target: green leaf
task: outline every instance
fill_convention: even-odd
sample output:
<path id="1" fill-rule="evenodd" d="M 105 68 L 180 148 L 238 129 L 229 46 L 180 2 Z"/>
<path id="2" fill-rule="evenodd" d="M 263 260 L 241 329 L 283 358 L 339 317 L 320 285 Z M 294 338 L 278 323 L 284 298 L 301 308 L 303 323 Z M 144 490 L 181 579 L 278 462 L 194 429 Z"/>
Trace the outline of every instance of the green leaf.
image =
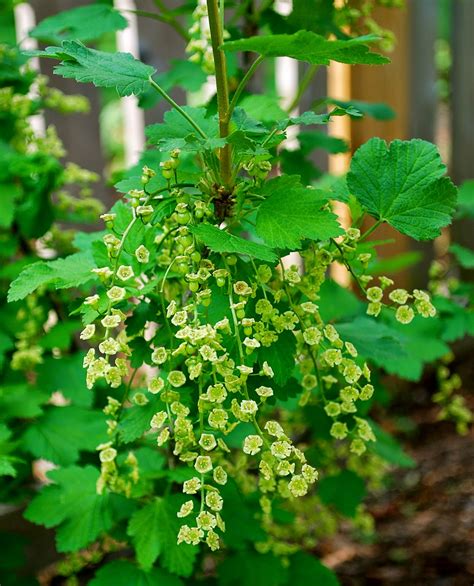
<path id="1" fill-rule="evenodd" d="M 470 249 L 464 247 L 455 243 L 450 246 L 449 250 L 456 258 L 459 263 L 463 268 L 470 269 L 474 269 L 474 251 Z"/>
<path id="2" fill-rule="evenodd" d="M 16 477 L 17 473 L 13 463 L 19 462 L 18 458 L 12 456 L 4 455 L 0 455 L 0 476 L 7 476 Z"/>
<path id="3" fill-rule="evenodd" d="M 82 363 L 83 363 L 84 353 L 77 353 L 70 356 L 62 356 L 59 358 L 49 357 L 45 357 L 42 364 L 37 367 L 37 383 L 39 388 L 44 391 L 51 393 L 59 391 L 63 394 L 65 398 L 71 401 L 76 405 L 86 407 L 91 406 L 94 396 L 93 392 L 86 388 L 85 373 Z"/>
<path id="4" fill-rule="evenodd" d="M 88 48 L 78 41 L 67 41 L 62 42 L 61 47 L 49 47 L 44 51 L 36 51 L 29 54 L 61 60 L 60 64 L 54 68 L 54 72 L 62 77 L 74 79 L 82 83 L 92 82 L 96 87 L 114 87 L 120 96 L 137 95 L 149 88 L 149 77 L 156 73 L 154 68 L 141 62 L 128 53 L 109 53 Z"/>
<path id="5" fill-rule="evenodd" d="M 163 542 L 161 534 L 162 514 L 163 502 L 159 500 L 155 500 L 134 513 L 129 522 L 127 533 L 132 539 L 136 552 L 138 562 L 143 569 L 148 570 L 152 567 L 158 556 L 162 550 Z"/>
<path id="6" fill-rule="evenodd" d="M 72 321 L 59 322 L 52 327 L 38 342 L 41 347 L 45 349 L 50 350 L 57 348 L 61 350 L 68 350 L 72 342 L 74 334 L 80 329 L 81 323 L 78 321 L 70 320 Z"/>
<path id="7" fill-rule="evenodd" d="M 183 586 L 182 581 L 177 577 L 171 575 L 159 568 L 155 568 L 148 572 L 143 571 L 130 562 L 125 560 L 115 560 L 103 566 L 97 571 L 95 576 L 88 584 L 88 586 Z"/>
<path id="8" fill-rule="evenodd" d="M 18 185 L 7 183 L 0 183 L 0 228 L 7 229 L 12 225 L 15 212 L 15 201 L 21 194 L 21 190 Z"/>
<path id="9" fill-rule="evenodd" d="M 196 236 L 198 240 L 204 244 L 214 252 L 223 252 L 240 254 L 245 255 L 265 261 L 275 263 L 278 259 L 277 255 L 268 247 L 262 244 L 256 243 L 231 234 L 212 225 L 208 224 L 201 224 L 197 226 L 190 227 L 190 231 Z"/>
<path id="10" fill-rule="evenodd" d="M 267 57 L 287 56 L 299 60 L 318 65 L 329 65 L 330 60 L 350 64 L 381 64 L 391 62 L 388 58 L 378 54 L 370 52 L 367 43 L 376 41 L 380 38 L 372 34 L 347 40 L 329 40 L 322 36 L 309 31 L 302 30 L 292 35 L 284 34 L 257 36 L 224 43 L 223 48 L 227 51 L 251 51 Z"/>
<path id="11" fill-rule="evenodd" d="M 199 150 L 205 142 L 192 125 L 176 110 L 172 109 L 165 113 L 163 123 L 154 124 L 146 127 L 146 134 L 150 143 L 158 146 L 161 150 L 168 151 L 177 148 L 185 150 Z M 207 137 L 218 140 L 218 126 L 216 117 L 207 117 L 207 113 L 205 108 L 197 108 L 189 106 L 184 106 L 183 109 L 198 125 Z"/>
<path id="12" fill-rule="evenodd" d="M 262 122 L 270 122 L 279 121 L 287 118 L 286 112 L 282 109 L 276 96 L 273 97 L 268 95 L 250 95 L 243 98 L 240 102 L 240 106 L 250 117 Z"/>
<path id="13" fill-rule="evenodd" d="M 380 367 L 384 367 L 385 361 L 391 359 L 395 356 L 401 361 L 408 357 L 404 347 L 404 337 L 397 331 L 382 323 L 367 317 L 360 316 L 348 323 L 336 324 L 336 328 L 342 339 L 351 342 L 362 356 L 367 359 L 372 361 Z"/>
<path id="14" fill-rule="evenodd" d="M 48 400 L 50 396 L 42 389 L 40 390 L 24 383 L 22 384 L 11 384 L 13 385 L 3 384 L 0 387 L 0 419 L 17 418 L 26 419 L 36 417 L 42 413 L 41 405 L 45 404 Z"/>
<path id="15" fill-rule="evenodd" d="M 463 183 L 459 188 L 458 197 L 458 203 L 459 209 L 457 215 L 462 218 L 465 217 L 474 218 L 474 180 L 468 180 Z"/>
<path id="16" fill-rule="evenodd" d="M 399 467 L 408 468 L 412 468 L 416 466 L 416 462 L 407 454 L 405 452 L 397 440 L 391 435 L 386 432 L 378 425 L 374 421 L 369 421 L 377 441 L 368 446 L 371 451 L 375 453 L 386 461 Z"/>
<path id="17" fill-rule="evenodd" d="M 354 107 L 365 115 L 367 115 L 377 120 L 386 121 L 394 119 L 396 115 L 395 111 L 387 104 L 384 103 L 368 102 L 356 100 L 345 101 L 332 99 L 328 102 L 344 108 Z"/>
<path id="18" fill-rule="evenodd" d="M 390 374 L 393 374 L 410 381 L 418 381 L 421 377 L 424 365 L 438 359 L 447 354 L 450 350 L 448 345 L 442 340 L 443 326 L 441 320 L 433 318 L 427 319 L 417 316 L 410 324 L 406 325 L 400 324 L 391 316 L 391 329 L 399 331 L 407 355 L 401 361 L 397 355 L 387 356 L 384 362 L 383 368 Z"/>
<path id="19" fill-rule="evenodd" d="M 107 440 L 105 416 L 101 411 L 94 411 L 76 406 L 68 406 L 64 407 L 52 407 L 36 422 L 28 428 L 22 438 L 22 444 L 24 448 L 36 457 L 49 460 L 59 465 L 66 466 L 78 460 L 80 451 L 95 451 L 97 445 Z"/>
<path id="20" fill-rule="evenodd" d="M 350 470 L 343 470 L 340 473 L 322 478 L 319 483 L 318 492 L 321 501 L 325 504 L 334 506 L 340 513 L 347 517 L 354 517 L 356 513 L 358 505 L 362 502 L 366 494 L 366 490 L 364 480 L 355 473 Z"/>
<path id="21" fill-rule="evenodd" d="M 423 140 L 415 139 L 407 141 L 396 140 L 389 144 L 378 138 L 373 138 L 357 150 L 353 157 L 347 179 L 349 189 L 368 212 L 375 217 L 390 224 L 399 231 L 418 240 L 433 239 L 439 235 L 441 229 L 450 223 L 455 209 L 456 199 L 456 188 L 448 177 L 443 177 L 446 169 L 435 146 Z"/>
<path id="22" fill-rule="evenodd" d="M 235 554 L 224 560 L 218 567 L 219 577 L 218 582 L 219 586 L 240 586 L 244 584 L 246 586 L 280 586 L 285 585 L 288 577 L 288 569 L 283 566 L 280 559 L 272 554 L 260 554 L 253 551 L 246 550 Z"/>
<path id="23" fill-rule="evenodd" d="M 73 39 L 82 41 L 86 41 L 96 39 L 105 33 L 125 29 L 127 26 L 127 20 L 116 10 L 106 4 L 92 4 L 60 12 L 43 20 L 34 28 L 29 32 L 29 36 L 40 40 L 44 42 L 53 42 L 58 43 L 66 39 Z"/>
<path id="24" fill-rule="evenodd" d="M 132 404 L 132 406 L 125 408 L 119 421 L 118 432 L 121 440 L 125 443 L 129 443 L 142 436 L 145 431 L 149 430 L 151 419 L 155 413 L 163 408 L 163 404 L 158 397 L 152 397 L 147 404 L 141 406 Z"/>
<path id="25" fill-rule="evenodd" d="M 289 570 L 290 578 L 288 582 L 288 586 L 308 586 L 308 584 L 313 584 L 319 586 L 339 586 L 340 584 L 335 573 L 325 566 L 315 556 L 302 552 L 298 552 L 290 557 L 290 566 Z"/>
<path id="26" fill-rule="evenodd" d="M 99 471 L 90 465 L 83 468 L 75 466 L 53 470 L 47 474 L 56 483 L 42 488 L 41 492 L 30 503 L 25 513 L 25 518 L 31 522 L 44 525 L 48 528 L 59 526 L 56 537 L 58 552 L 65 552 L 77 551 L 93 542 L 101 535 L 111 529 L 116 519 L 120 519 L 124 514 L 128 514 L 130 510 L 128 503 L 124 497 L 108 493 L 98 494 L 96 486 L 99 475 Z"/>
<path id="27" fill-rule="evenodd" d="M 40 261 L 27 266 L 13 282 L 10 286 L 8 297 L 9 302 L 21 300 L 34 291 L 39 287 L 43 285 L 54 286 L 56 289 L 76 287 L 96 278 L 91 271 L 96 265 L 92 256 L 91 252 L 79 252 L 63 259 L 59 259 L 52 261 Z"/>
<path id="28" fill-rule="evenodd" d="M 274 380 L 279 385 L 284 385 L 292 375 L 295 365 L 294 355 L 296 350 L 296 338 L 292 332 L 286 331 L 279 335 L 278 340 L 274 343 L 267 347 L 262 346 L 258 351 L 258 359 L 260 364 L 266 361 L 274 371 Z"/>
<path id="29" fill-rule="evenodd" d="M 325 240 L 339 235 L 343 232 L 334 214 L 330 212 L 321 210 L 326 201 L 324 192 L 305 187 L 299 182 L 299 176 L 281 176 L 267 182 L 261 192 L 267 198 L 260 206 L 257 213 L 256 228 L 257 234 L 271 247 L 287 249 L 299 249 L 302 239 L 307 238 L 314 240 Z"/>
<path id="30" fill-rule="evenodd" d="M 197 552 L 196 548 L 185 544 L 177 545 L 177 535 L 181 523 L 176 514 L 185 498 L 180 495 L 174 495 L 170 497 L 157 499 L 135 512 L 131 518 L 128 527 L 128 533 L 131 537 L 137 554 L 138 563 L 145 569 L 150 569 L 158 556 L 161 556 L 162 565 L 171 572 L 184 576 L 190 575 Z"/>
<path id="31" fill-rule="evenodd" d="M 323 132 L 313 131 L 315 132 L 303 132 L 298 135 L 298 140 L 301 146 L 301 150 L 305 155 L 317 149 L 322 149 L 332 154 L 346 153 L 349 149 L 349 144 L 344 140 L 327 134 Z"/>

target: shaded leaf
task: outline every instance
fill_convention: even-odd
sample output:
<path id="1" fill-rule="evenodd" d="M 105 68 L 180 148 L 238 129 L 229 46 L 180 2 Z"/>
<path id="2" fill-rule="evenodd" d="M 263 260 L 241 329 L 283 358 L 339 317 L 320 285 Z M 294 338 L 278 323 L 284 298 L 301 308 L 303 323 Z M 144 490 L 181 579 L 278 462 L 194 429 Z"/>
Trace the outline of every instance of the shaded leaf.
<path id="1" fill-rule="evenodd" d="M 226 42 L 222 47 L 227 51 L 252 51 L 267 57 L 273 57 L 286 56 L 313 64 L 328 65 L 331 60 L 350 64 L 379 64 L 388 63 L 389 59 L 381 55 L 371 52 L 366 44 L 380 39 L 373 34 L 347 40 L 329 40 L 322 36 L 309 31 L 301 30 L 292 35 L 284 34 L 258 36 Z"/>
<path id="2" fill-rule="evenodd" d="M 64 466 L 74 463 L 79 457 L 80 451 L 95 451 L 97 445 L 107 441 L 105 415 L 100 411 L 94 411 L 76 406 L 68 406 L 64 407 L 52 407 L 32 425 L 26 431 L 22 438 L 22 447 L 35 456 L 49 460 L 56 464 Z"/>
<path id="3" fill-rule="evenodd" d="M 95 576 L 88 584 L 88 586 L 182 586 L 182 581 L 177 577 L 171 575 L 159 568 L 154 568 L 149 572 L 145 572 L 130 562 L 125 560 L 115 560 L 103 566 L 97 571 Z"/>
<path id="4" fill-rule="evenodd" d="M 60 42 L 66 39 L 73 39 L 82 41 L 93 40 L 108 32 L 112 32 L 127 28 L 127 20 L 117 10 L 106 4 L 101 3 L 83 6 L 60 12 L 43 20 L 34 28 L 29 32 L 29 36 L 45 42 Z"/>
<path id="5" fill-rule="evenodd" d="M 240 254 L 250 256 L 265 261 L 272 262 L 276 262 L 278 259 L 277 255 L 268 247 L 262 244 L 256 243 L 231 234 L 212 225 L 208 224 L 201 224 L 197 226 L 190 227 L 190 231 L 204 244 L 214 252 L 223 252 Z"/>

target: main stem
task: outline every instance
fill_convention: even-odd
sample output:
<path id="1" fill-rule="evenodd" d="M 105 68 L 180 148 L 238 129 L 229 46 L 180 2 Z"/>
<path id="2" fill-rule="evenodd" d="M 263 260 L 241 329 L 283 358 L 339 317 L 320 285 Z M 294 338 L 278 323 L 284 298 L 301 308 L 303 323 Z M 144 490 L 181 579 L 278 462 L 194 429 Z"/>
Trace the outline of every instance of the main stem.
<path id="1" fill-rule="evenodd" d="M 219 133 L 221 138 L 226 138 L 229 134 L 230 115 L 229 102 L 229 93 L 227 79 L 227 70 L 225 54 L 220 47 L 223 43 L 223 33 L 221 20 L 219 10 L 218 0 L 207 0 L 207 5 L 211 37 L 211 41 L 215 67 L 216 86 L 219 122 Z M 220 149 L 220 169 L 223 186 L 228 190 L 232 188 L 231 157 L 230 145 L 227 144 Z"/>

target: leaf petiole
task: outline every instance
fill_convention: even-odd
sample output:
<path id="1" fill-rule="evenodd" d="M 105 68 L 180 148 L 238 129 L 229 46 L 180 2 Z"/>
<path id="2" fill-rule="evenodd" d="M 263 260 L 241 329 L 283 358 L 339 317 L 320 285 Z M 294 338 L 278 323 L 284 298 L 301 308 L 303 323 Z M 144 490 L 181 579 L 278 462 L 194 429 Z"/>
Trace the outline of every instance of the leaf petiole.
<path id="1" fill-rule="evenodd" d="M 193 128 L 197 131 L 200 136 L 206 140 L 208 140 L 208 137 L 200 127 L 188 113 L 180 106 L 179 106 L 167 92 L 153 80 L 151 76 L 148 79 L 151 86 L 177 111 L 182 117 L 186 119 Z"/>

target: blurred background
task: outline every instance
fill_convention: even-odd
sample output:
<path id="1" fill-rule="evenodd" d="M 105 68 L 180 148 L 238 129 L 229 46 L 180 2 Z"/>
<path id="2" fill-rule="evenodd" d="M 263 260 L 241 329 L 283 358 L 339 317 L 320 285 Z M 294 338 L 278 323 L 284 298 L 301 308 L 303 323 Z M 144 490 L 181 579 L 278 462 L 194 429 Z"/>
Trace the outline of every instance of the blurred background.
<path id="1" fill-rule="evenodd" d="M 367 114 L 362 120 L 342 118 L 331 124 L 328 135 L 308 156 L 317 167 L 309 166 L 306 179 L 313 182 L 326 172 L 341 174 L 347 169 L 351 152 L 374 135 L 388 140 L 420 138 L 437 143 L 464 202 L 474 198 L 474 0 L 380 0 L 371 17 L 384 38 L 383 47 L 393 62 L 383 67 L 333 65 L 327 70 L 318 71 L 302 101 L 300 110 L 307 110 L 326 96 L 339 101 L 356 101 Z M 356 544 L 343 533 L 322 544 L 323 562 L 337 571 L 343 585 L 423 584 L 453 586 L 471 584 L 474 573 L 474 515 L 472 438 L 457 435 L 452 424 L 437 422 L 437 409 L 429 399 L 435 373 L 430 370 L 420 382 L 407 387 L 398 382 L 398 396 L 392 407 L 410 453 L 419 465 L 396 474 L 389 492 L 368 507 L 378 523 L 378 542 Z M 137 163 L 140 145 L 144 145 L 143 125 L 160 120 L 167 107 L 163 102 L 142 104 L 146 108 L 140 111 L 133 99 L 120 101 L 113 90 L 102 90 L 51 75 L 54 63 L 42 59 L 40 71 L 50 77 L 50 85 L 70 94 L 79 92 L 90 100 L 90 112 L 64 116 L 48 110 L 40 124 L 54 124 L 68 154 L 68 159 L 101 176 L 93 194 L 109 208 L 118 197 L 112 186 L 123 168 Z M 397 281 L 407 287 L 426 286 L 431 261 L 446 256 L 451 242 L 474 249 L 474 220 L 461 217 L 433 243 L 416 243 L 384 227 L 377 236 L 392 241 L 383 249 L 390 260 L 384 268 L 385 274 L 397 273 Z M 166 24 L 144 18 L 132 19 L 136 35 L 104 35 L 96 46 L 103 50 L 129 50 L 161 72 L 168 72 L 171 60 L 182 56 L 186 43 Z M 0 41 L 32 47 L 26 33 L 35 23 L 58 12 L 91 3 L 85 0 L 32 0 L 29 4 L 0 5 Z M 293 95 L 304 70 L 294 62 L 280 60 L 272 71 L 263 71 L 255 82 L 259 88 L 280 97 L 283 104 L 286 95 Z M 461 339 L 456 349 L 457 367 L 466 385 L 465 394 L 472 390 L 472 344 Z M 153 0 L 116 0 L 115 5 L 147 11 L 156 8 Z M 0 530 L 8 530 L 8 523 L 22 523 L 4 516 L 0 518 Z M 282 166 L 291 171 L 291 150 L 282 159 Z M 172 96 L 179 102 L 185 101 L 185 90 L 177 89 Z M 466 281 L 471 278 L 468 267 L 460 267 Z M 279 2 L 282 13 L 289 10 L 289 2 Z M 348 275 L 340 274 L 336 278 L 344 284 Z M 169 1 L 169 8 L 181 3 Z M 37 542 L 36 553 L 42 548 Z"/>

